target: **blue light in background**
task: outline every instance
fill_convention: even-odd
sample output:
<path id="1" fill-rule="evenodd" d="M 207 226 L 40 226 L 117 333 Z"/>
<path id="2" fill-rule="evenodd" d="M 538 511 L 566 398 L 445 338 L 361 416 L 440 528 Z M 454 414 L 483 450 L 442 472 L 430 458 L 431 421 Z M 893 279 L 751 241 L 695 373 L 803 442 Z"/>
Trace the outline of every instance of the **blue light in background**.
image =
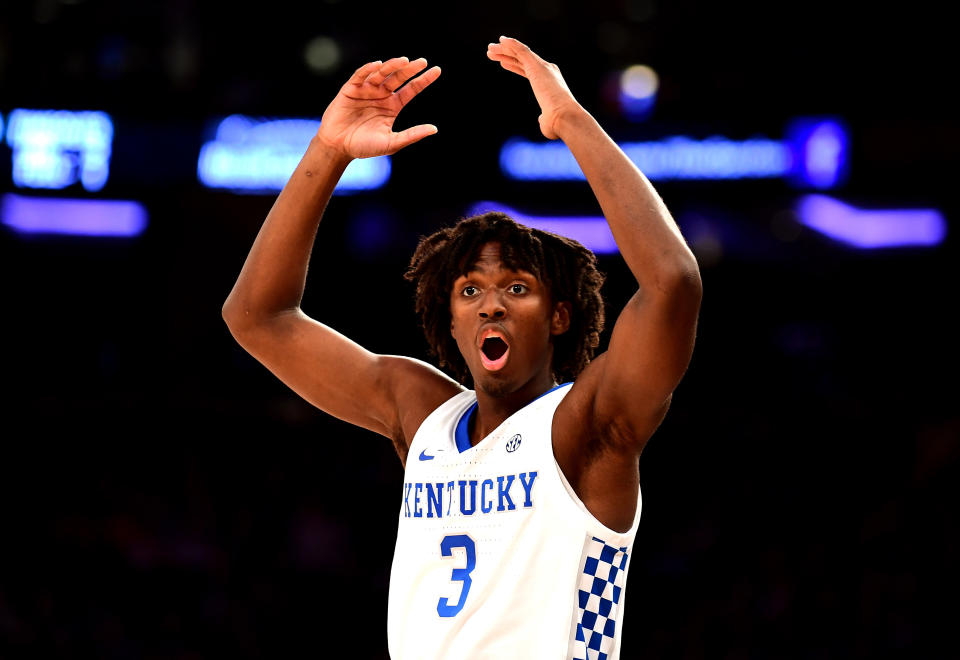
<path id="1" fill-rule="evenodd" d="M 107 183 L 113 136 L 113 123 L 108 114 L 98 111 L 82 111 L 14 109 L 10 114 L 6 134 L 6 141 L 13 151 L 12 162 L 12 176 L 14 184 L 19 187 L 60 189 L 78 182 L 88 191 L 99 191 Z"/>
<path id="2" fill-rule="evenodd" d="M 25 234 L 54 234 L 84 236 L 132 237 L 141 234 L 146 228 L 148 222 L 146 209 L 139 202 L 120 200 L 44 198 L 36 197 L 27 197 L 11 193 L 3 195 L 0 201 L 0 222 L 18 232 Z"/>
<path id="3" fill-rule="evenodd" d="M 862 210 L 825 195 L 811 194 L 800 198 L 797 205 L 797 212 L 801 223 L 829 237 L 853 247 L 865 249 L 914 246 L 934 246 L 943 242 L 947 233 L 946 220 L 937 209 L 904 209 Z"/>
<path id="4" fill-rule="evenodd" d="M 682 136 L 673 136 L 660 141 L 621 143 L 620 147 L 631 161 L 651 180 L 771 178 L 784 176 L 791 171 L 792 158 L 789 150 L 782 142 L 759 138 L 736 142 L 718 136 L 699 141 Z M 514 137 L 505 143 L 500 152 L 500 167 L 508 178 L 523 180 L 586 180 L 579 166 L 566 144 L 559 141 L 536 143 Z"/>
<path id="5" fill-rule="evenodd" d="M 718 136 L 697 140 L 684 136 L 671 136 L 655 141 L 618 143 L 627 156 L 650 180 L 720 180 L 786 178 L 802 187 L 831 188 L 843 183 L 849 170 L 849 134 L 842 121 L 830 119 L 804 119 L 791 122 L 786 140 L 775 140 L 760 137 L 737 141 Z M 518 138 L 506 141 L 500 151 L 500 168 L 508 178 L 520 180 L 586 180 L 579 165 L 565 144 L 560 141 L 534 142 Z"/>
<path id="6" fill-rule="evenodd" d="M 633 65 L 624 70 L 620 77 L 618 98 L 622 112 L 628 118 L 634 121 L 640 121 L 647 118 L 652 112 L 656 99 L 659 86 L 659 77 L 653 69 L 644 65 Z"/>
<path id="7" fill-rule="evenodd" d="M 845 181 L 849 172 L 849 158 L 850 146 L 849 132 L 841 120 L 835 119 L 798 119 L 788 125 L 786 140 L 794 154 L 794 167 L 791 173 L 791 181 L 803 187 L 810 187 L 823 190 L 836 187 Z"/>
<path id="8" fill-rule="evenodd" d="M 300 161 L 320 123 L 317 119 L 258 119 L 232 114 L 217 125 L 215 140 L 203 144 L 198 158 L 197 171 L 198 180 L 206 187 L 232 190 L 238 192 L 276 192 L 282 189 Z M 381 188 L 390 178 L 391 166 L 389 156 L 352 160 L 335 189 L 336 194 Z"/>
<path id="9" fill-rule="evenodd" d="M 572 238 L 597 254 L 610 254 L 618 252 L 618 248 L 605 218 L 601 216 L 535 216 L 525 214 L 498 202 L 490 201 L 480 201 L 471 206 L 468 215 L 477 215 L 493 211 L 499 211 L 505 213 L 519 223 L 531 227 Z"/>

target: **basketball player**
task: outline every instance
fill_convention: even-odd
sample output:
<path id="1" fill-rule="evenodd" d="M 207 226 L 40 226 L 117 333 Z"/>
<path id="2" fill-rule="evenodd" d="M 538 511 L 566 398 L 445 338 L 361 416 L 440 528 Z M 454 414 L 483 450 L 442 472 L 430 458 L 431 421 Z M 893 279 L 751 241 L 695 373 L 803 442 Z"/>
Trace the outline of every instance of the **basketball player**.
<path id="1" fill-rule="evenodd" d="M 417 283 L 417 307 L 433 350 L 472 390 L 419 360 L 371 353 L 300 311 L 307 266 L 318 223 L 339 177 L 352 159 L 393 153 L 438 131 L 434 125 L 418 125 L 395 134 L 391 129 L 400 110 L 441 75 L 423 59 L 396 58 L 360 66 L 326 109 L 318 132 L 265 220 L 222 313 L 237 342 L 300 395 L 327 413 L 390 438 L 405 468 L 388 608 L 389 647 L 392 658 L 617 658 L 623 629 L 624 587 L 640 511 L 638 457 L 662 420 L 692 352 L 701 293 L 699 267 L 655 189 L 571 94 L 558 69 L 513 38 L 488 45 L 487 57 L 528 80 L 541 109 L 539 127 L 545 138 L 564 140 L 584 172 L 639 288 L 617 318 L 607 352 L 590 361 L 603 322 L 594 255 L 574 241 L 522 227 L 498 212 L 468 219 L 422 240 L 406 276 Z"/>

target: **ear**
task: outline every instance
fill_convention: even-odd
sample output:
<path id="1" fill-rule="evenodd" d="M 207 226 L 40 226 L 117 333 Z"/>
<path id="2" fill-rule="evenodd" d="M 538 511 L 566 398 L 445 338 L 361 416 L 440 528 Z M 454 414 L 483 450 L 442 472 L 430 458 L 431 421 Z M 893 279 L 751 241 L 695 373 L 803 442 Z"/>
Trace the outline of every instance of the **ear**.
<path id="1" fill-rule="evenodd" d="M 572 309 L 571 303 L 567 302 L 560 302 L 555 305 L 551 321 L 551 326 L 550 331 L 552 335 L 559 335 L 564 333 L 569 329 Z"/>

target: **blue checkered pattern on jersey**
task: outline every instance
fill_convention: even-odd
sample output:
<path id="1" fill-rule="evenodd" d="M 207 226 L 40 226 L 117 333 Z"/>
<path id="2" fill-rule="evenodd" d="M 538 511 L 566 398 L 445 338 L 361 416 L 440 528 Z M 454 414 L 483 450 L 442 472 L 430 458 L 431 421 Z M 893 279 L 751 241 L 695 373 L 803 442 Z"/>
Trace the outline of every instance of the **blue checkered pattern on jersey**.
<path id="1" fill-rule="evenodd" d="M 606 544 L 594 536 L 588 543 L 586 556 L 578 590 L 578 620 L 572 656 L 572 660 L 606 660 L 613 649 L 616 621 L 625 579 L 628 555 L 625 547 L 617 548 Z"/>

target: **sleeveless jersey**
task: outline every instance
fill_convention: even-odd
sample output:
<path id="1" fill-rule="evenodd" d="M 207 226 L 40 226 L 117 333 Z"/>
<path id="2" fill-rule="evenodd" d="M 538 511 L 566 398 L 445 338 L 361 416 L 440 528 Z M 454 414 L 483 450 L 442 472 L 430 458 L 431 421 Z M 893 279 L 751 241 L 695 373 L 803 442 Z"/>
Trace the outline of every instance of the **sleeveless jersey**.
<path id="1" fill-rule="evenodd" d="M 554 459 L 551 437 L 553 413 L 570 388 L 568 383 L 551 390 L 512 415 L 473 448 L 466 433 L 466 420 L 477 402 L 474 390 L 459 393 L 430 413 L 414 436 L 406 462 L 396 546 L 390 577 L 388 612 L 389 649 L 392 660 L 511 658 L 538 659 L 617 659 L 623 624 L 626 577 L 641 508 L 639 492 L 635 517 L 628 532 L 613 532 L 594 518 L 575 494 Z"/>

